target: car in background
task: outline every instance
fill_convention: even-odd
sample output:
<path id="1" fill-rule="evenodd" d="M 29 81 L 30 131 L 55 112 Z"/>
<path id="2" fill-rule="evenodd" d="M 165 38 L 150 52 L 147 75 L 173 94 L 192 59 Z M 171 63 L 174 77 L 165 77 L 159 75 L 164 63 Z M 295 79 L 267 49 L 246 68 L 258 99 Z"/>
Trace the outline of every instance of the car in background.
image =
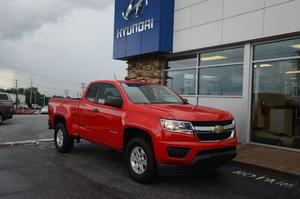
<path id="1" fill-rule="evenodd" d="M 32 105 L 32 109 L 36 110 L 40 110 L 42 108 L 37 104 L 32 104 L 31 107 Z"/>
<path id="2" fill-rule="evenodd" d="M 40 114 L 48 114 L 48 106 L 45 106 L 41 109 Z"/>
<path id="3" fill-rule="evenodd" d="M 13 118 L 14 108 L 13 101 L 10 96 L 6 93 L 0 93 L 0 124 L 1 124 L 6 120 L 11 119 Z"/>

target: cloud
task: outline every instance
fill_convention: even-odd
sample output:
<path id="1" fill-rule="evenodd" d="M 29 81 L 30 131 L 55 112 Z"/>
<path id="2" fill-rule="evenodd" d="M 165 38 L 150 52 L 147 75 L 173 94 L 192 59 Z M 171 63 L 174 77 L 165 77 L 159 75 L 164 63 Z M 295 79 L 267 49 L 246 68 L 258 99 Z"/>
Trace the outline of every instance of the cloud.
<path id="1" fill-rule="evenodd" d="M 98 10 L 105 9 L 110 6 L 115 2 L 111 0 L 38 0 L 33 2 L 32 0 L 1 0 L 0 11 L 0 40 L 12 40 L 19 39 L 25 36 L 26 34 L 34 32 L 38 29 L 45 24 L 50 23 L 58 23 L 65 16 L 71 11 L 75 9 L 91 9 Z"/>

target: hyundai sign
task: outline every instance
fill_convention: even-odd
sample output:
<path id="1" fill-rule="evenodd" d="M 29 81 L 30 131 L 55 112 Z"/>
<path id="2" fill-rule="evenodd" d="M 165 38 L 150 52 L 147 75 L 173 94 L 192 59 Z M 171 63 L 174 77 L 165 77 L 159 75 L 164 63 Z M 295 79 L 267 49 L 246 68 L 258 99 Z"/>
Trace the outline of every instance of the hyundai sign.
<path id="1" fill-rule="evenodd" d="M 115 0 L 115 14 L 114 37 L 114 46 L 113 59 L 126 60 L 133 57 L 142 55 L 171 53 L 173 42 L 173 26 L 174 4 L 174 0 Z"/>

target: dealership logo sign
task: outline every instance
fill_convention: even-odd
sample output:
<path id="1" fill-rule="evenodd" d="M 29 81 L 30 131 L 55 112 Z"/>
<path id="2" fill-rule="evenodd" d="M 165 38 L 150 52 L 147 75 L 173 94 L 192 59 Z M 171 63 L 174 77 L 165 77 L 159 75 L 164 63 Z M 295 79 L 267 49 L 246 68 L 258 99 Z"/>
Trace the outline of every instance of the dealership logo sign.
<path id="1" fill-rule="evenodd" d="M 137 19 L 144 13 L 145 9 L 148 5 L 148 0 L 129 0 L 129 4 L 128 4 L 127 8 L 122 11 L 122 16 L 125 21 L 127 21 Z M 128 36 L 148 30 L 153 29 L 154 27 L 154 20 L 155 19 L 151 18 L 145 20 L 138 23 L 135 23 L 129 26 L 124 27 L 117 30 L 116 35 L 117 38 L 120 38 Z"/>
<path id="2" fill-rule="evenodd" d="M 142 9 L 143 9 L 145 5 L 146 7 L 148 4 L 148 0 L 138 0 L 134 5 L 134 0 L 130 0 L 129 4 L 125 12 L 124 10 L 122 13 L 123 18 L 128 21 L 130 17 L 134 14 L 134 18 L 139 18 L 139 17 L 142 13 L 143 12 Z"/>

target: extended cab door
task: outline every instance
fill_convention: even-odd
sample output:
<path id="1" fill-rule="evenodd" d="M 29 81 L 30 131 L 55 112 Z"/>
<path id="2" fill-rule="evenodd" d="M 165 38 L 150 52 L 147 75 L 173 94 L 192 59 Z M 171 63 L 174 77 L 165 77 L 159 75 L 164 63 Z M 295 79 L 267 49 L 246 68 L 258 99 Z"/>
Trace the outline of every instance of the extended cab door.
<path id="1" fill-rule="evenodd" d="M 82 100 L 79 106 L 79 118 L 80 136 L 85 139 L 87 139 L 93 142 L 95 142 L 99 139 L 99 131 L 98 114 L 97 116 L 98 112 L 99 105 L 97 104 L 97 100 L 103 85 L 98 83 L 93 83 L 89 87 L 85 97 L 82 97 Z"/>
<path id="2" fill-rule="evenodd" d="M 125 113 L 122 107 L 115 107 L 111 106 L 106 103 L 109 99 L 115 98 L 120 99 L 123 101 L 120 93 L 118 89 L 115 85 L 107 83 L 103 85 L 100 94 L 98 98 L 98 106 L 97 121 L 99 132 L 96 132 L 100 135 L 97 137 L 101 138 L 104 144 L 119 148 L 121 145 L 122 140 L 121 139 L 122 123 L 122 119 Z"/>

